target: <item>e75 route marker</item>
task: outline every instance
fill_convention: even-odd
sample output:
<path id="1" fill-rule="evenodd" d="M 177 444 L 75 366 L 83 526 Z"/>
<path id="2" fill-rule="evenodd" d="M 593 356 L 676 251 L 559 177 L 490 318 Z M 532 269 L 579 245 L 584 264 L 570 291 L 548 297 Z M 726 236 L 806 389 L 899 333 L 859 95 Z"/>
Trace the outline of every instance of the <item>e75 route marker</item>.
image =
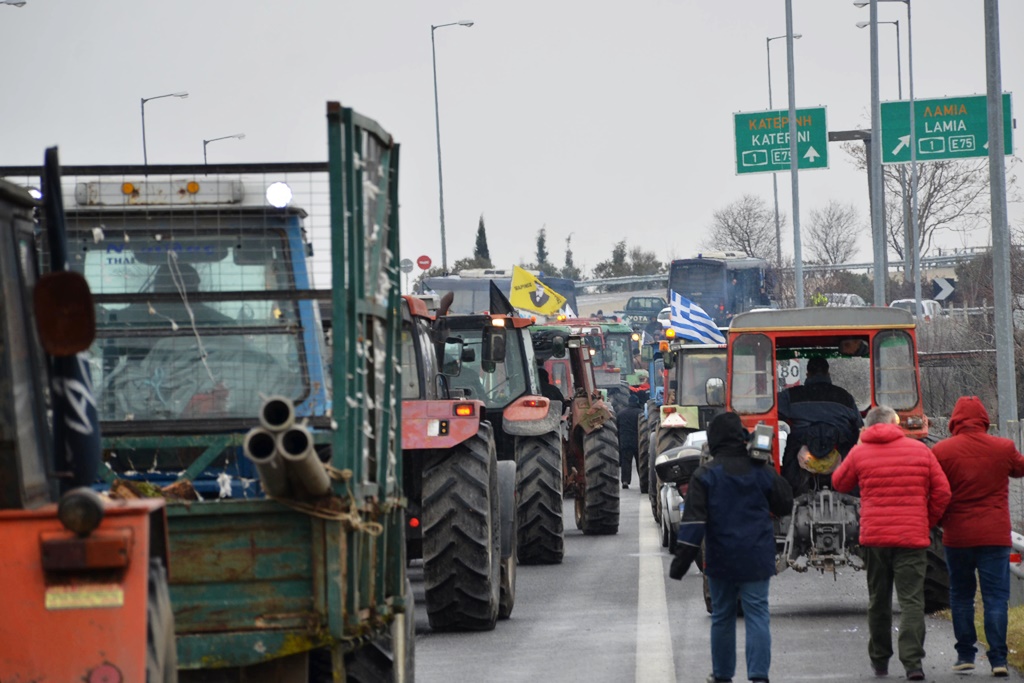
<path id="1" fill-rule="evenodd" d="M 982 157 L 988 156 L 987 99 L 984 95 L 914 101 L 917 161 L 930 161 Z M 881 103 L 882 162 L 887 164 L 909 162 L 911 153 L 909 100 Z M 1002 96 L 1004 125 L 1004 154 L 1013 154 L 1011 97 L 1008 92 Z"/>
<path id="2" fill-rule="evenodd" d="M 788 109 L 734 114 L 736 157 L 736 173 L 740 174 L 789 171 L 790 167 L 790 142 Z M 828 139 L 825 107 L 796 109 L 798 170 L 828 168 Z"/>

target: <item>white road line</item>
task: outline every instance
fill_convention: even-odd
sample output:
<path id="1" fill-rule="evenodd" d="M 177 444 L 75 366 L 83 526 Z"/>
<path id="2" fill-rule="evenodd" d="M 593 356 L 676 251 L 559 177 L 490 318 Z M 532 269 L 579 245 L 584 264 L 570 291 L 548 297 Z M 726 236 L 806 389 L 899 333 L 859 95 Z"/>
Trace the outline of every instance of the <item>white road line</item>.
<path id="1" fill-rule="evenodd" d="M 651 520 L 649 498 L 645 495 L 639 498 L 639 584 L 637 610 L 636 667 L 635 680 L 639 683 L 672 683 L 676 681 L 664 575 L 663 552 L 660 541 L 660 532 Z"/>

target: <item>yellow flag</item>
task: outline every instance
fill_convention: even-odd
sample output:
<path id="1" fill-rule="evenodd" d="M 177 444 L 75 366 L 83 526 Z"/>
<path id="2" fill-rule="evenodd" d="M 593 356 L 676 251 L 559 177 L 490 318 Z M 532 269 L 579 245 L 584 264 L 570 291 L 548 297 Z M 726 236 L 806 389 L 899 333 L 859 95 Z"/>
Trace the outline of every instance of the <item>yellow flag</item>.
<path id="1" fill-rule="evenodd" d="M 510 302 L 514 307 L 533 311 L 545 315 L 552 315 L 558 312 L 566 302 L 566 298 L 544 284 L 538 279 L 527 271 L 517 266 L 513 266 L 513 273 L 511 289 Z"/>

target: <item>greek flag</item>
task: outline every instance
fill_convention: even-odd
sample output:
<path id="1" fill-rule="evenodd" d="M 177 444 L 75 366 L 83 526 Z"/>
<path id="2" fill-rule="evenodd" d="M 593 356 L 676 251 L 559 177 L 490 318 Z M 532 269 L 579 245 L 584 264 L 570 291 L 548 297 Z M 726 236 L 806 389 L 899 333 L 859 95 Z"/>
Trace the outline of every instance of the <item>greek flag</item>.
<path id="1" fill-rule="evenodd" d="M 698 305 L 674 291 L 670 291 L 671 326 L 680 337 L 701 343 L 716 344 L 725 344 L 726 340 L 709 315 Z"/>

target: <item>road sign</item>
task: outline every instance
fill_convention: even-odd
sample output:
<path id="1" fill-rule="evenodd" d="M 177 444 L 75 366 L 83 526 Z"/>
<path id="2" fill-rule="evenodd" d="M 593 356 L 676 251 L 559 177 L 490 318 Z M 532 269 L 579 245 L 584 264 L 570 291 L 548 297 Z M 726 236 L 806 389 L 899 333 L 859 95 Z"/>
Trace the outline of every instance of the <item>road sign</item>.
<path id="1" fill-rule="evenodd" d="M 412 272 L 414 267 L 413 261 L 407 258 L 405 258 L 400 261 L 400 271 L 407 274 Z"/>
<path id="2" fill-rule="evenodd" d="M 788 110 L 734 113 L 736 160 L 736 173 L 740 174 L 790 171 L 790 147 Z M 828 139 L 825 107 L 797 109 L 797 134 L 798 170 L 828 168 Z"/>
<path id="3" fill-rule="evenodd" d="M 427 270 L 431 267 L 432 261 L 428 255 L 422 255 L 417 258 L 416 264 L 423 270 Z"/>
<path id="4" fill-rule="evenodd" d="M 987 98 L 983 95 L 915 101 L 915 133 L 917 140 L 917 160 L 923 162 L 988 156 Z M 909 100 L 881 103 L 881 139 L 883 163 L 910 163 L 910 137 Z M 1010 93 L 1003 93 L 1004 153 L 1012 156 L 1012 122 Z"/>
<path id="5" fill-rule="evenodd" d="M 938 277 L 933 279 L 933 283 L 934 289 L 932 298 L 938 301 L 943 301 L 953 294 L 955 287 L 955 280 Z"/>

